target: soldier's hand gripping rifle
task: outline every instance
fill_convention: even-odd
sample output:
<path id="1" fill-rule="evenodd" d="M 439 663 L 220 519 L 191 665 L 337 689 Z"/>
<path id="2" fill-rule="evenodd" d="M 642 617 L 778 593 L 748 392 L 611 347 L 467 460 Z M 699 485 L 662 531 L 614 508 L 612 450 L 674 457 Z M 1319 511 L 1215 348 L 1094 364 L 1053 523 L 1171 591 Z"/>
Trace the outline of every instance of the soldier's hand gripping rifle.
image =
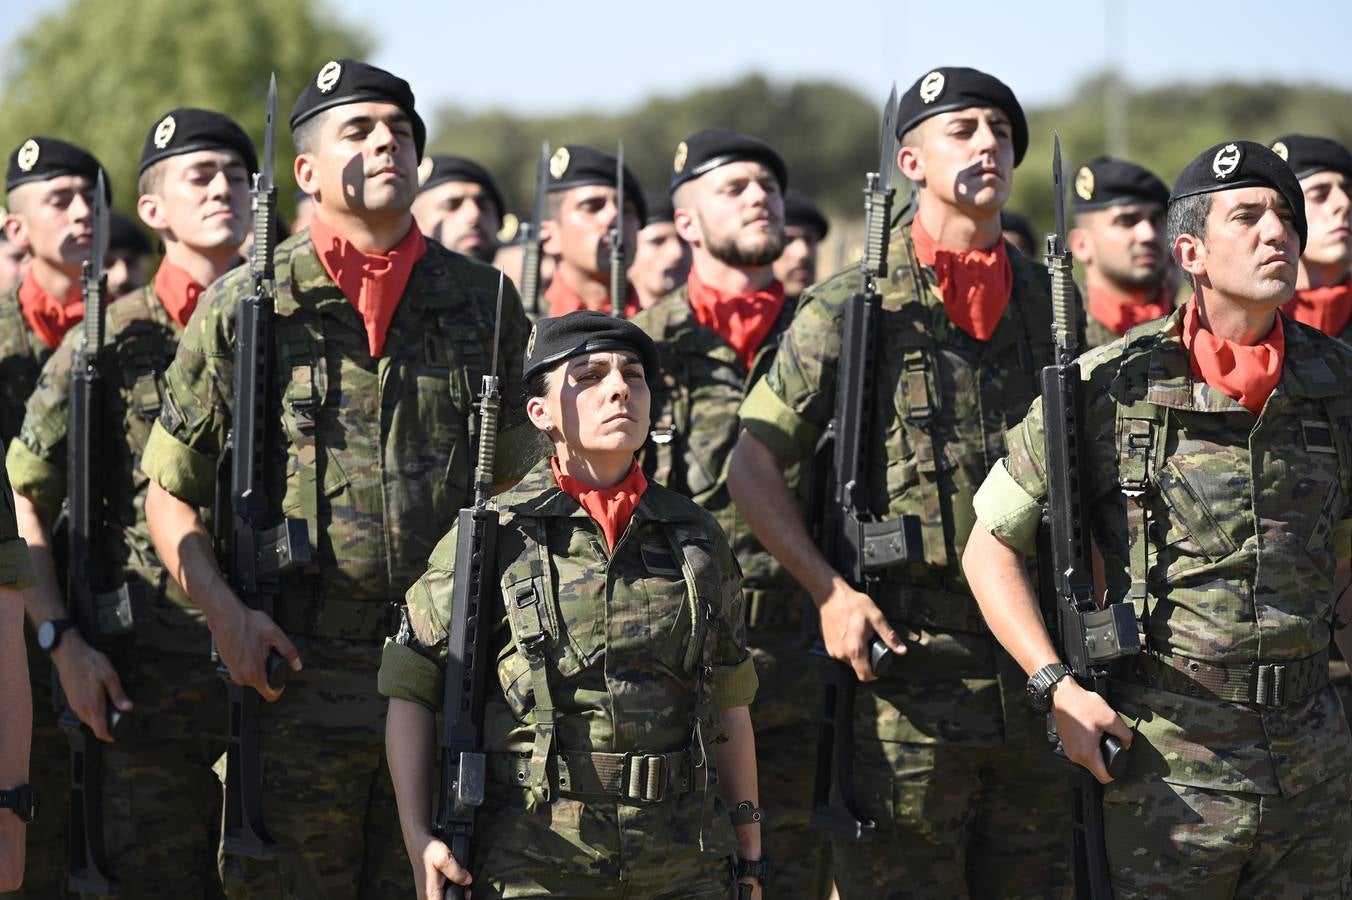
<path id="1" fill-rule="evenodd" d="M 440 780 L 437 809 L 431 833 L 447 845 L 456 861 L 466 869 L 470 868 L 476 809 L 483 803 L 486 778 L 486 757 L 481 747 L 484 701 L 486 647 L 490 623 L 484 609 L 499 588 L 494 567 L 499 513 L 486 505 L 492 486 L 500 399 L 497 361 L 502 310 L 503 277 L 500 273 L 492 361 L 489 374 L 483 376 L 477 459 L 473 505 L 458 511 L 454 583 L 445 675 L 440 746 Z M 447 900 L 463 900 L 466 890 L 458 885 L 446 884 Z"/>
<path id="2" fill-rule="evenodd" d="M 533 199 L 531 220 L 522 226 L 523 253 L 521 295 L 523 307 L 533 321 L 541 315 L 540 295 L 541 239 L 541 224 L 544 218 L 550 158 L 549 144 L 546 140 L 542 145 L 536 173 L 535 191 Z"/>
<path id="3" fill-rule="evenodd" d="M 104 342 L 104 249 L 108 234 L 108 214 L 103 169 L 99 170 L 94 191 L 91 259 L 84 263 L 82 283 L 84 310 L 81 339 L 73 354 L 68 437 L 68 486 L 65 515 L 66 583 L 69 610 L 83 639 L 92 647 L 107 651 L 109 635 L 130 629 L 130 600 L 125 585 L 114 591 L 96 594 L 94 554 L 100 543 L 102 514 L 95 472 L 99 449 L 96 438 L 107 430 L 99 428 L 100 350 Z M 59 722 L 70 744 L 70 778 L 67 867 L 68 887 L 74 893 L 110 896 L 118 895 L 116 882 L 106 857 L 101 797 L 102 754 L 100 741 L 71 709 L 56 678 L 52 678 Z M 108 703 L 108 730 L 113 734 L 121 718 L 121 713 Z"/>
<path id="4" fill-rule="evenodd" d="M 624 188 L 624 149 L 622 140 L 618 142 L 615 183 L 616 195 L 616 215 L 609 233 L 611 315 L 616 318 L 624 319 L 627 298 L 626 259 L 624 216 L 625 197 Z"/>
<path id="5" fill-rule="evenodd" d="M 282 573 L 311 563 L 311 538 L 304 520 L 285 519 L 278 523 L 265 481 L 265 463 L 272 456 L 270 443 L 278 433 L 275 414 L 271 416 L 272 320 L 275 298 L 273 259 L 276 192 L 274 181 L 274 129 L 276 106 L 276 83 L 273 75 L 268 91 L 262 171 L 255 174 L 253 189 L 254 240 L 251 260 L 252 294 L 241 302 L 238 314 L 234 383 L 234 423 L 228 439 L 230 482 L 227 577 L 232 589 L 247 607 L 272 615 Z M 219 667 L 228 690 L 228 736 L 223 851 L 261 859 L 274 855 L 274 842 L 264 825 L 261 807 L 261 763 L 257 736 L 258 691 L 235 683 L 224 666 Z M 283 688 L 289 669 L 282 656 L 271 649 L 266 664 L 267 682 L 273 689 Z"/>
<path id="6" fill-rule="evenodd" d="M 1048 624 L 1061 657 L 1082 687 L 1105 696 L 1110 663 L 1140 651 L 1140 645 L 1133 605 L 1126 603 L 1097 604 L 1094 595 L 1088 498 L 1082 491 L 1085 458 L 1084 406 L 1079 363 L 1079 302 L 1073 281 L 1071 257 L 1065 246 L 1065 216 L 1059 136 L 1055 136 L 1053 157 L 1056 221 L 1056 232 L 1047 237 L 1046 262 L 1050 270 L 1056 363 L 1041 370 L 1041 389 L 1045 418 L 1046 467 L 1048 474 L 1047 522 L 1039 555 L 1044 590 L 1050 590 L 1055 608 L 1054 622 Z M 1075 765 L 1072 772 L 1073 854 L 1076 895 L 1081 900 L 1111 899 L 1102 816 L 1102 787 L 1088 769 Z M 1125 774 L 1128 764 L 1127 752 L 1115 736 L 1104 735 L 1100 746 L 1108 771 L 1115 779 Z M 1048 713 L 1048 737 L 1063 756 L 1052 715 Z"/>
<path id="7" fill-rule="evenodd" d="M 919 518 L 908 515 L 884 522 L 876 513 L 868 493 L 865 465 L 873 414 L 875 355 L 881 307 L 878 280 L 887 277 L 889 235 L 895 190 L 892 185 L 897 153 L 896 118 L 897 94 L 894 86 L 883 113 L 879 170 L 866 176 L 865 197 L 866 236 L 862 262 L 863 290 L 845 301 L 835 414 L 817 448 L 814 461 L 815 531 L 824 556 L 852 587 L 865 593 L 881 569 L 923 556 Z M 852 667 L 830 658 L 820 638 L 811 651 L 820 658 L 825 704 L 819 726 L 811 821 L 813 826 L 860 840 L 871 834 L 876 824 L 858 813 L 852 791 L 853 713 L 856 678 Z M 881 677 L 895 661 L 891 649 L 875 636 L 869 647 L 873 672 Z"/>

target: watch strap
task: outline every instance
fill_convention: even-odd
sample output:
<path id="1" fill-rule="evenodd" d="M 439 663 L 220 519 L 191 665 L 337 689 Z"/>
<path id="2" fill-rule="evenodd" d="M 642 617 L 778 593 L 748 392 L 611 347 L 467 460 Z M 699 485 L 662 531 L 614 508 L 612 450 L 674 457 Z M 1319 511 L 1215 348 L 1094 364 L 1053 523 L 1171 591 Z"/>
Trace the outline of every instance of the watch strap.
<path id="1" fill-rule="evenodd" d="M 754 878 L 759 882 L 762 888 L 766 887 L 773 868 L 772 862 L 768 856 L 763 856 L 759 859 L 753 860 L 738 859 L 736 867 L 736 878 L 740 880 L 746 878 Z"/>

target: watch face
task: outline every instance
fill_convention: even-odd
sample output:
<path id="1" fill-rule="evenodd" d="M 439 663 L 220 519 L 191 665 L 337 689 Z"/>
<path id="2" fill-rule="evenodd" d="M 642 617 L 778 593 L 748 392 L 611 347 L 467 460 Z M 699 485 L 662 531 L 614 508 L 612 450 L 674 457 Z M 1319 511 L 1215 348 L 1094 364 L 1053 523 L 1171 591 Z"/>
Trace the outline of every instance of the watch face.
<path id="1" fill-rule="evenodd" d="M 54 620 L 49 620 L 44 622 L 39 626 L 37 634 L 37 639 L 40 649 L 47 651 L 51 650 L 55 642 L 57 632 Z"/>

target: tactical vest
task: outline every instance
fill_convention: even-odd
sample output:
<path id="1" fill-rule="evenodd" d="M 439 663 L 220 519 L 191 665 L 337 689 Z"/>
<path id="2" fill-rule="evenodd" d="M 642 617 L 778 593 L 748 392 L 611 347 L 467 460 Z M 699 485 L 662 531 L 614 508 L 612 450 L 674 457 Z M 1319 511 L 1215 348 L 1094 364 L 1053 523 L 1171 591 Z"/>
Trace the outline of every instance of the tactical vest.
<path id="1" fill-rule="evenodd" d="M 1008 309 L 990 342 L 979 342 L 950 323 L 916 256 L 908 232 L 892 246 L 896 263 L 884 292 L 875 381 L 877 387 L 869 463 L 873 496 L 887 498 L 883 518 L 917 517 L 924 547 L 924 563 L 898 565 L 883 574 L 876 599 L 891 621 L 940 630 L 985 634 L 986 626 L 960 572 L 960 555 L 975 519 L 971 499 L 988 470 L 1005 455 L 1005 435 L 1022 419 L 1039 391 L 1038 371 L 1053 360 L 1047 274 L 1015 253 L 1009 253 L 1014 282 Z M 950 333 L 942 344 L 932 332 L 939 316 Z"/>
<path id="2" fill-rule="evenodd" d="M 1293 658 L 1280 647 L 1272 655 L 1253 653 L 1247 658 L 1206 659 L 1206 653 L 1180 654 L 1156 636 L 1170 632 L 1164 619 L 1153 629 L 1157 607 L 1199 570 L 1222 563 L 1241 549 L 1248 538 L 1237 540 L 1217 518 L 1225 514 L 1209 504 L 1195 479 L 1209 477 L 1203 466 L 1225 447 L 1179 454 L 1183 440 L 1206 447 L 1206 434 L 1186 433 L 1179 415 L 1214 417 L 1240 414 L 1182 411 L 1144 399 L 1115 404 L 1114 438 L 1119 487 L 1126 500 L 1127 559 L 1129 584 L 1124 600 L 1132 604 L 1145 639 L 1144 653 L 1120 666 L 1119 677 L 1174 692 L 1260 706 L 1278 707 L 1297 702 L 1327 685 L 1328 648 L 1309 647 L 1310 652 Z M 1319 397 L 1292 397 L 1314 407 L 1314 416 L 1301 416 L 1298 422 L 1300 441 L 1285 458 L 1288 466 L 1306 473 L 1298 482 L 1300 489 L 1283 498 L 1284 525 L 1298 533 L 1295 552 L 1333 555 L 1332 532 L 1352 496 L 1352 398 L 1343 393 Z M 1126 336 L 1127 353 L 1154 344 L 1166 319 L 1133 327 Z M 1240 474 L 1250 492 L 1281 489 L 1253 483 L 1251 470 Z M 1251 576 L 1240 592 L 1240 604 L 1260 589 Z M 1247 499 L 1249 522 L 1258 514 L 1256 493 Z M 1316 486 L 1327 474 L 1330 487 L 1321 494 Z M 1264 545 L 1277 540 L 1253 536 Z M 1252 438 L 1245 453 L 1254 452 Z"/>
<path id="3" fill-rule="evenodd" d="M 651 602 L 665 590 L 652 576 L 680 579 L 684 607 L 674 616 L 681 632 L 677 647 L 660 643 L 635 657 L 635 646 L 616 654 L 608 635 L 595 645 L 588 644 L 585 623 L 569 622 L 566 629 L 548 544 L 547 519 L 514 511 L 502 524 L 498 542 L 501 595 L 510 632 L 510 644 L 499 654 L 497 668 L 501 689 L 515 721 L 534 725 L 531 751 L 492 753 L 490 769 L 497 781 L 527 788 L 530 809 L 542 810 L 562 792 L 576 798 L 641 805 L 659 804 L 696 791 L 702 796 L 701 849 L 711 825 L 709 788 L 717 782 L 711 746 L 724 740 L 718 708 L 713 701 L 715 632 L 725 628 L 719 602 L 722 578 L 705 536 L 691 521 L 663 522 L 655 529 L 645 524 L 640 553 L 649 578 L 643 580 L 645 599 Z M 557 736 L 560 715 L 556 701 L 558 685 L 578 678 L 591 667 L 604 667 L 607 683 L 630 674 L 646 691 L 661 692 L 662 674 L 683 676 L 690 703 L 688 739 L 682 748 L 637 748 L 622 752 L 589 751 L 561 746 Z M 614 590 L 607 586 L 603 620 L 635 611 L 615 608 Z M 593 569 L 591 577 L 610 579 L 609 565 Z M 632 539 L 620 538 L 613 561 Z M 670 694 L 656 694 L 666 710 Z M 654 529 L 662 535 L 659 544 L 650 540 Z"/>

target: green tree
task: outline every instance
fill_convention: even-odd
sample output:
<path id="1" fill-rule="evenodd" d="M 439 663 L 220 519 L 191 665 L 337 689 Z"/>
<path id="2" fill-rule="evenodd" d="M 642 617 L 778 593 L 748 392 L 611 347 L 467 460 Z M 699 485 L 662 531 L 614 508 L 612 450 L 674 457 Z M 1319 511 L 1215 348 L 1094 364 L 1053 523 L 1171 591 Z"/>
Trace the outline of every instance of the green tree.
<path id="1" fill-rule="evenodd" d="M 264 104 L 270 71 L 278 79 L 277 174 L 280 208 L 290 214 L 294 192 L 287 122 L 291 101 L 325 61 L 338 56 L 363 56 L 367 43 L 316 0 L 124 0 L 71 0 L 65 7 L 40 19 L 9 46 L 0 102 L 0 148 L 6 155 L 31 134 L 45 134 L 73 141 L 92 150 L 108 170 L 117 207 L 134 215 L 137 164 L 146 134 L 161 114 L 178 105 L 216 109 L 240 121 L 262 151 Z"/>

